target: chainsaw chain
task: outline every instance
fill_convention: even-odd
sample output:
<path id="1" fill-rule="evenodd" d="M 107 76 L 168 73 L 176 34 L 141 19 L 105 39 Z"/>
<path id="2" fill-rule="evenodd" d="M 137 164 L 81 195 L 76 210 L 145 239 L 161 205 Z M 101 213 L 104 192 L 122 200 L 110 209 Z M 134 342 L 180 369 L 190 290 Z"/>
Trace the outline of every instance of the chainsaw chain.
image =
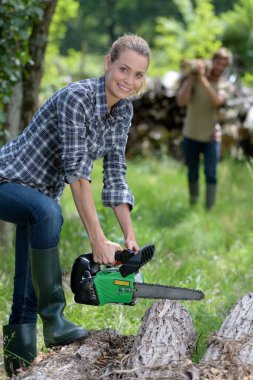
<path id="1" fill-rule="evenodd" d="M 192 300 L 200 301 L 201 300 L 205 297 L 204 293 L 200 290 L 198 289 L 184 288 L 180 287 L 163 285 L 159 284 L 151 284 L 147 283 L 135 282 L 134 285 L 135 286 L 141 285 L 139 286 L 142 287 L 146 285 L 149 287 L 158 287 L 168 289 L 179 290 L 183 290 L 187 292 L 192 292 L 200 294 L 202 297 L 198 299 L 194 299 L 194 297 Z M 139 298 L 148 299 L 162 299 L 159 297 L 151 296 L 153 297 L 147 296 L 142 296 Z M 187 298 L 181 298 L 177 300 L 183 300 L 188 301 L 191 299 Z"/>

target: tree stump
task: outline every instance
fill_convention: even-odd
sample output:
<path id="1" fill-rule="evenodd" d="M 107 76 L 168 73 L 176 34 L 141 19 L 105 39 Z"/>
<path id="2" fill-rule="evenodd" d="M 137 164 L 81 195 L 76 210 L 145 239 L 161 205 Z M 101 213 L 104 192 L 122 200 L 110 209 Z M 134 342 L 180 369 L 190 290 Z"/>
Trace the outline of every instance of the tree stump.
<path id="1" fill-rule="evenodd" d="M 241 379 L 245 380 L 249 379 L 253 379 L 253 293 L 249 293 L 237 302 L 223 323 L 219 331 L 210 338 L 209 340 L 207 352 L 201 362 L 205 367 L 213 367 L 228 374 L 224 379 L 237 380 Z"/>
<path id="2" fill-rule="evenodd" d="M 190 314 L 179 302 L 166 300 L 153 304 L 151 308 L 145 314 L 139 331 L 136 337 L 128 358 L 125 364 L 126 374 L 121 378 L 126 379 L 159 379 L 172 377 L 175 380 L 175 370 L 183 364 L 190 356 L 194 347 L 196 334 Z"/>
<path id="3" fill-rule="evenodd" d="M 40 380 L 131 380 L 137 379 L 148 380 L 154 379 L 179 380 L 253 380 L 253 293 L 249 293 L 236 303 L 222 325 L 219 331 L 211 336 L 206 353 L 199 364 L 192 363 L 190 356 L 195 344 L 195 332 L 190 314 L 178 301 L 160 301 L 153 304 L 144 315 L 138 334 L 134 336 L 123 336 L 114 331 L 107 330 L 97 331 L 91 331 L 85 340 L 55 349 L 46 354 L 40 354 L 29 368 L 22 370 L 13 379 Z"/>

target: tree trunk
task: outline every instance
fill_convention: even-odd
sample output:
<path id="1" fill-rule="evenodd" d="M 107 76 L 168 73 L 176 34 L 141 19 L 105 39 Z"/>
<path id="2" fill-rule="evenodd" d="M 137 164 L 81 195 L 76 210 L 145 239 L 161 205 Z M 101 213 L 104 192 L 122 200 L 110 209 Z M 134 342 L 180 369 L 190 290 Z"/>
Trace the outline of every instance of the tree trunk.
<path id="1" fill-rule="evenodd" d="M 29 123 L 37 108 L 41 80 L 43 73 L 43 65 L 45 52 L 47 44 L 47 40 L 50 24 L 57 4 L 57 0 L 48 0 L 44 2 L 44 11 L 42 20 L 33 23 L 32 31 L 29 43 L 29 52 L 32 62 L 33 63 L 28 63 L 24 69 L 23 82 L 23 100 L 21 122 L 21 130 L 23 130 Z"/>
<path id="2" fill-rule="evenodd" d="M 23 89 L 22 82 L 20 81 L 14 86 L 12 96 L 8 105 L 7 111 L 7 115 L 5 128 L 6 132 L 6 140 L 9 141 L 14 138 L 19 134 L 20 128 L 21 110 L 23 98 Z"/>
<path id="3" fill-rule="evenodd" d="M 18 82 L 14 87 L 12 96 L 9 103 L 7 107 L 7 115 L 5 124 L 4 129 L 5 133 L 4 140 L 5 143 L 16 137 L 19 132 L 20 124 L 21 113 L 21 109 L 23 97 L 22 86 L 22 82 Z M 10 247 L 12 242 L 13 232 L 13 225 L 2 221 L 0 221 L 0 245 L 3 249 L 7 251 Z"/>
<path id="4" fill-rule="evenodd" d="M 0 220 L 0 240 L 1 252 L 8 254 L 8 252 L 12 244 L 13 234 L 14 229 L 12 224 L 4 222 Z"/>

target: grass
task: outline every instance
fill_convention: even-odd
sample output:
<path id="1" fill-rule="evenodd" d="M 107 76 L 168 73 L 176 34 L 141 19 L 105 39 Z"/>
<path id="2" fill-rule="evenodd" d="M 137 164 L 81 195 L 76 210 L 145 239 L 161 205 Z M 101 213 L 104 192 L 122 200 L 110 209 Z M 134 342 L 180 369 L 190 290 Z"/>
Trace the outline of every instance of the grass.
<path id="1" fill-rule="evenodd" d="M 136 199 L 136 205 L 132 213 L 132 217 L 139 246 L 151 243 L 155 244 L 156 252 L 154 259 L 142 269 L 146 282 L 199 288 L 205 292 L 205 300 L 198 302 L 182 302 L 191 314 L 197 332 L 198 342 L 193 359 L 198 362 L 203 355 L 208 337 L 219 328 L 226 315 L 237 300 L 252 290 L 253 261 L 252 256 L 253 231 L 252 208 L 252 186 L 253 182 L 251 166 L 244 161 L 223 160 L 219 166 L 219 182 L 217 202 L 214 208 L 208 212 L 204 208 L 204 178 L 201 172 L 201 189 L 202 199 L 196 207 L 189 207 L 188 200 L 185 166 L 171 159 L 165 158 L 159 161 L 154 159 L 136 160 L 128 163 L 128 183 Z M 65 221 L 62 232 L 60 250 L 67 301 L 66 315 L 74 322 L 84 325 L 88 329 L 114 329 L 123 334 L 136 334 L 140 325 L 142 317 L 153 300 L 139 300 L 134 307 L 115 305 L 106 305 L 102 307 L 94 307 L 75 304 L 69 285 L 69 278 L 71 267 L 76 257 L 83 253 L 90 251 L 90 246 L 85 232 L 78 217 L 68 188 L 66 188 L 61 202 Z M 93 174 L 93 189 L 100 221 L 108 238 L 123 244 L 122 235 L 111 209 L 105 208 L 101 205 L 100 195 L 102 183 L 101 162 L 96 162 Z M 3 252 L 0 276 L 0 317 L 2 324 L 7 322 L 11 301 L 13 270 L 13 255 Z M 40 331 L 39 349 L 44 349 Z"/>

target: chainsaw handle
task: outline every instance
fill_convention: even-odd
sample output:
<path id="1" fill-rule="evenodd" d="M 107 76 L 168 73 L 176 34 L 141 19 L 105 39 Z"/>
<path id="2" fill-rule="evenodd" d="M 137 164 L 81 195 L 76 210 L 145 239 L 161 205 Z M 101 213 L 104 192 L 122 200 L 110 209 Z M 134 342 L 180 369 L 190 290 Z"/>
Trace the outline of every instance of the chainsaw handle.
<path id="1" fill-rule="evenodd" d="M 94 262 L 92 253 L 86 253 L 88 254 L 83 254 L 78 257 L 75 261 L 72 267 L 71 274 L 71 289 L 74 294 L 76 290 L 76 289 L 78 285 L 84 277 L 91 277 L 95 276 L 98 271 L 100 271 L 100 265 Z"/>
<path id="2" fill-rule="evenodd" d="M 134 252 L 130 249 L 123 249 L 125 250 L 115 252 L 115 265 L 121 265 L 119 264 L 124 263 L 132 257 L 134 256 Z"/>

